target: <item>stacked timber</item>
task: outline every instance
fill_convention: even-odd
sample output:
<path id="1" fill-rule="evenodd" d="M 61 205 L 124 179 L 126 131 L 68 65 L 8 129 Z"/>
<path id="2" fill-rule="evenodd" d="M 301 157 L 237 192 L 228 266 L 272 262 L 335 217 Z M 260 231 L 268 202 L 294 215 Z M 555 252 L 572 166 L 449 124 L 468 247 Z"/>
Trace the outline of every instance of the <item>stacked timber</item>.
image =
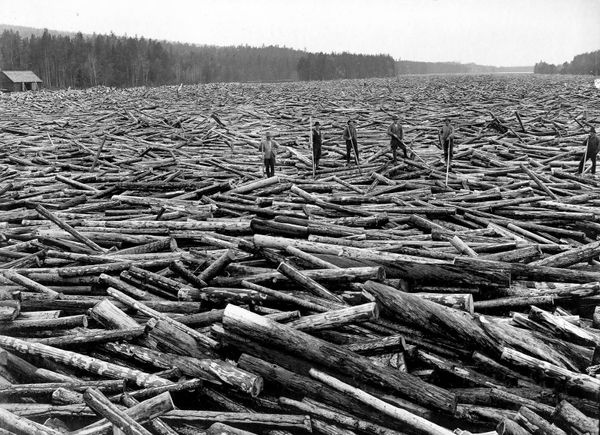
<path id="1" fill-rule="evenodd" d="M 600 180 L 575 173 L 589 127 L 600 125 L 600 109 L 591 104 L 597 92 L 585 78 L 473 76 L 276 84 L 220 84 L 116 90 L 108 88 L 0 95 L 4 116 L 0 123 L 0 433 L 271 434 L 413 434 L 487 433 L 510 434 L 598 434 L 600 388 Z M 386 130 L 392 114 L 399 114 L 413 158 L 392 163 Z M 455 125 L 457 148 L 451 172 L 439 159 L 437 129 L 445 116 Z M 275 177 L 264 178 L 258 145 L 267 130 L 275 133 L 280 144 Z M 358 120 L 360 165 L 346 166 L 341 131 L 348 117 Z M 310 118 L 319 119 L 325 133 L 321 169 L 313 173 L 308 137 Z"/>

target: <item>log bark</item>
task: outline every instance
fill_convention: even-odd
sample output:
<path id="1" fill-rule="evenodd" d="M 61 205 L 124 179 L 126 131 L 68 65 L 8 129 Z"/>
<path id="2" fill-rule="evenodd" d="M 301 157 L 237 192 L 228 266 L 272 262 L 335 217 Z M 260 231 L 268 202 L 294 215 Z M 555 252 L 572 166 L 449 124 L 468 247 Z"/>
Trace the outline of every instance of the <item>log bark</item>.
<path id="1" fill-rule="evenodd" d="M 208 283 L 216 276 L 229 264 L 235 259 L 235 252 L 232 250 L 228 250 L 220 256 L 217 260 L 210 264 L 207 268 L 202 271 L 198 277 L 202 281 Z"/>
<path id="2" fill-rule="evenodd" d="M 50 429 L 32 421 L 14 414 L 0 407 L 0 427 L 3 429 L 7 429 L 6 433 L 23 433 L 29 435 L 60 435 L 60 432 Z"/>
<path id="3" fill-rule="evenodd" d="M 596 399 L 600 394 L 600 380 L 584 374 L 581 374 L 529 356 L 509 348 L 504 348 L 501 357 L 502 360 L 517 367 L 526 369 L 531 372 L 533 372 L 550 379 L 563 386 L 574 393 L 592 399 Z"/>
<path id="4" fill-rule="evenodd" d="M 294 282 L 301 286 L 316 296 L 342 304 L 344 303 L 342 299 L 328 290 L 324 287 L 295 268 L 287 263 L 283 262 L 278 265 L 277 270 Z"/>
<path id="5" fill-rule="evenodd" d="M 417 326 L 423 330 L 441 336 L 451 337 L 458 339 L 471 348 L 475 350 L 481 349 L 492 354 L 498 354 L 500 350 L 497 344 L 485 333 L 472 316 L 464 312 L 440 305 L 411 294 L 400 291 L 380 283 L 369 281 L 364 285 L 365 290 L 373 295 L 381 305 L 403 323 Z"/>
<path id="6" fill-rule="evenodd" d="M 355 398 L 368 406 L 372 407 L 385 414 L 397 420 L 411 430 L 416 432 L 434 435 L 451 435 L 453 432 L 407 411 L 393 406 L 359 389 L 344 383 L 335 378 L 317 370 L 311 369 L 310 373 L 312 377 L 339 391 L 343 392 Z"/>
<path id="7" fill-rule="evenodd" d="M 556 407 L 552 418 L 555 424 L 556 424 L 569 434 L 573 433 L 580 434 L 598 435 L 599 431 L 599 421 L 588 417 L 568 402 L 566 400 L 562 400 Z"/>
<path id="8" fill-rule="evenodd" d="M 59 293 L 43 285 L 38 283 L 31 279 L 16 272 L 8 270 L 10 271 L 3 271 L 2 274 L 3 276 L 16 284 L 20 285 L 26 288 L 31 291 L 45 294 L 50 298 L 54 299 L 59 297 Z"/>
<path id="9" fill-rule="evenodd" d="M 411 294 L 413 294 L 424 299 L 452 308 L 467 312 L 472 315 L 474 312 L 474 308 L 473 295 L 468 293 L 458 294 L 446 294 L 428 293 L 416 292 Z"/>
<path id="10" fill-rule="evenodd" d="M 461 254 L 466 255 L 472 257 L 477 257 L 478 255 L 472 248 L 459 237 L 455 234 L 449 241 L 452 246 Z"/>
<path id="11" fill-rule="evenodd" d="M 281 429 L 293 431 L 300 433 L 311 432 L 312 430 L 310 417 L 303 415 L 281 414 L 252 413 L 209 411 L 183 410 L 174 410 L 163 416 L 163 420 L 167 422 L 178 422 L 196 425 L 202 424 L 203 425 L 218 422 L 230 425 L 242 425 L 255 428 L 264 429 Z"/>
<path id="12" fill-rule="evenodd" d="M 318 257 L 303 251 L 292 246 L 288 246 L 286 249 L 287 253 L 303 260 L 309 263 L 317 268 L 324 269 L 330 268 L 331 269 L 339 269 L 340 267 L 326 261 Z"/>
<path id="13" fill-rule="evenodd" d="M 214 423 L 206 430 L 206 435 L 256 435 L 256 433 L 237 428 L 221 423 Z"/>
<path id="14" fill-rule="evenodd" d="M 229 363 L 218 359 L 202 359 L 161 352 L 134 345 L 122 343 L 110 343 L 105 345 L 105 349 L 116 354 L 134 358 L 145 363 L 149 363 L 162 368 L 178 367 L 185 375 L 211 380 L 217 380 L 234 387 L 238 390 L 255 397 L 259 395 L 263 388 L 263 380 L 261 377 L 240 369 Z"/>
<path id="15" fill-rule="evenodd" d="M 533 433 L 541 433 L 547 435 L 568 435 L 563 430 L 550 423 L 528 408 L 524 406 L 525 407 L 521 407 L 515 418 L 515 420 L 529 431 Z"/>
<path id="16" fill-rule="evenodd" d="M 375 366 L 367 359 L 334 345 L 283 325 L 281 325 L 232 305 L 228 305 L 223 316 L 223 324 L 226 329 L 261 342 L 278 346 L 291 353 L 317 362 L 335 370 L 340 370 L 346 374 L 379 385 L 387 385 L 399 393 L 424 406 L 431 406 L 441 409 L 450 410 L 454 408 L 454 397 L 443 389 L 434 387 L 419 380 L 410 375 Z"/>
<path id="17" fill-rule="evenodd" d="M 50 213 L 47 209 L 40 204 L 36 204 L 35 207 L 36 212 L 40 214 L 43 217 L 51 221 L 62 229 L 67 232 L 72 236 L 78 241 L 84 244 L 93 250 L 97 252 L 105 252 L 105 250 L 99 246 L 94 242 L 87 237 L 83 235 L 68 224 L 57 218 L 54 214 Z"/>
<path id="18" fill-rule="evenodd" d="M 496 428 L 496 432 L 500 435 L 530 435 L 530 432 L 513 420 L 506 418 L 500 422 Z"/>
<path id="19" fill-rule="evenodd" d="M 329 311 L 324 313 L 306 316 L 288 323 L 285 325 L 303 331 L 316 331 L 326 329 L 334 328 L 350 324 L 370 321 L 375 320 L 379 317 L 379 311 L 375 303 L 367 303 L 367 304 Z"/>
<path id="20" fill-rule="evenodd" d="M 207 283 L 195 275 L 180 261 L 175 261 L 169 265 L 170 269 L 174 271 L 178 275 L 189 283 L 199 288 L 206 287 Z"/>
<path id="21" fill-rule="evenodd" d="M 370 249 L 365 249 L 276 237 L 265 236 L 257 234 L 252 238 L 256 246 L 261 247 L 285 250 L 287 246 L 293 246 L 306 252 L 331 255 L 366 262 L 372 262 L 383 265 L 387 276 L 391 278 L 398 277 L 424 282 L 433 282 L 458 283 L 462 285 L 510 285 L 510 271 L 491 271 L 485 268 L 475 269 L 471 268 L 467 270 L 463 267 L 456 267 L 448 261 L 398 254 Z"/>
<path id="22" fill-rule="evenodd" d="M 377 435 L 401 435 L 401 433 L 368 421 L 349 417 L 341 413 L 330 410 L 322 406 L 320 407 L 313 404 L 299 401 L 284 397 L 279 397 L 279 403 L 283 406 L 288 407 L 310 415 L 316 417 L 329 421 L 350 429 L 355 429 L 364 432 Z"/>
<path id="23" fill-rule="evenodd" d="M 597 241 L 563 252 L 533 262 L 530 264 L 536 266 L 555 267 L 565 267 L 589 260 L 600 255 L 600 241 Z"/>
<path id="24" fill-rule="evenodd" d="M 177 432 L 168 425 L 161 420 L 160 418 L 156 417 L 148 422 L 146 425 L 150 428 L 152 432 L 161 435 L 177 435 Z M 127 394 L 124 394 L 122 400 L 123 404 L 129 408 L 140 404 L 140 402 L 134 398 Z"/>
<path id="25" fill-rule="evenodd" d="M 556 335 L 578 344 L 586 346 L 596 346 L 600 345 L 600 334 L 589 331 L 577 326 L 566 320 L 561 316 L 556 316 L 548 312 L 533 306 L 532 305 L 529 315 L 529 319 L 537 322 L 550 330 Z"/>
<path id="26" fill-rule="evenodd" d="M 114 405 L 100 392 L 89 388 L 83 395 L 85 402 L 99 415 L 104 417 L 125 434 L 128 435 L 153 435 L 136 421 L 123 412 Z"/>
<path id="27" fill-rule="evenodd" d="M 84 403 L 83 393 L 76 392 L 60 387 L 55 390 L 52 394 L 52 403 L 56 405 L 62 405 L 78 403 Z"/>
<path id="28" fill-rule="evenodd" d="M 88 330 L 84 332 L 79 331 L 74 334 L 68 334 L 63 336 L 39 339 L 31 339 L 28 341 L 32 341 L 59 348 L 77 345 L 86 345 L 111 341 L 118 340 L 130 341 L 142 337 L 145 333 L 145 327 L 139 327 L 131 328 L 114 331 L 94 330 Z"/>
<path id="29" fill-rule="evenodd" d="M 133 319 L 107 299 L 103 299 L 88 310 L 89 316 L 109 329 L 134 329 L 141 326 Z"/>
<path id="30" fill-rule="evenodd" d="M 0 346 L 22 353 L 40 356 L 66 365 L 71 366 L 104 376 L 119 379 L 124 379 L 129 380 L 140 386 L 154 386 L 167 385 L 171 383 L 164 379 L 141 371 L 128 368 L 69 351 L 56 349 L 52 347 L 37 343 L 30 343 L 14 338 L 4 336 L 0 336 Z"/>
<path id="31" fill-rule="evenodd" d="M 44 319 L 22 320 L 15 320 L 11 322 L 0 323 L 0 334 L 13 334 L 17 332 L 21 333 L 36 330 L 45 330 L 68 329 L 78 327 L 86 328 L 88 323 L 87 316 L 83 315 L 71 316 L 59 317 L 55 319 Z"/>
<path id="32" fill-rule="evenodd" d="M 269 296 L 272 298 L 285 303 L 289 303 L 304 309 L 317 312 L 325 312 L 332 308 L 337 307 L 342 304 L 330 305 L 326 306 L 309 301 L 305 299 L 276 290 L 275 290 L 243 280 L 241 283 L 244 287 L 251 289 Z"/>
<path id="33" fill-rule="evenodd" d="M 143 423 L 165 413 L 174 409 L 174 405 L 172 400 L 170 394 L 165 392 L 142 402 L 122 412 L 136 422 Z M 103 434 L 110 430 L 112 426 L 111 422 L 105 419 L 102 419 L 81 429 L 71 432 L 72 435 L 94 435 Z"/>
<path id="34" fill-rule="evenodd" d="M 201 345 L 209 349 L 213 349 L 217 347 L 218 343 L 209 337 L 155 310 L 154 310 L 143 303 L 133 299 L 115 289 L 108 288 L 106 293 L 128 306 L 139 311 L 148 316 L 169 323 L 181 331 L 190 335 Z"/>
<path id="35" fill-rule="evenodd" d="M 0 397 L 33 397 L 50 395 L 56 390 L 61 388 L 72 391 L 82 392 L 91 387 L 97 388 L 102 391 L 111 392 L 123 390 L 126 383 L 122 380 L 104 380 L 102 381 L 86 381 L 70 382 L 48 383 L 18 384 L 13 384 L 9 386 L 0 386 Z"/>

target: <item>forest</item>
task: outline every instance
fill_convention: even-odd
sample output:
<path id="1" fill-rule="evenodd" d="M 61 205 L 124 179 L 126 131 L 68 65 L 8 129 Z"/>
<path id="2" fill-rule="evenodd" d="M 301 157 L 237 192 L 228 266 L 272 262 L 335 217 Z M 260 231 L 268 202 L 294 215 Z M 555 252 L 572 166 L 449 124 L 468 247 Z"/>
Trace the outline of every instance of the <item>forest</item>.
<path id="1" fill-rule="evenodd" d="M 389 77 L 406 74 L 473 74 L 511 72 L 532 72 L 532 67 L 512 67 L 506 68 L 454 62 L 423 62 L 404 60 L 394 60 L 391 56 L 383 54 L 375 55 L 345 53 L 312 53 L 285 47 L 273 46 L 254 47 L 246 45 L 224 47 L 155 40 L 139 37 L 94 34 L 70 33 L 22 27 L 0 26 L 0 70 L 32 70 L 41 78 L 46 88 L 84 88 L 101 85 L 117 87 L 129 87 L 220 82 L 271 82 L 305 80 L 327 80 L 351 78 Z"/>
<path id="2" fill-rule="evenodd" d="M 135 37 L 117 36 L 113 34 L 85 36 L 80 33 L 72 35 L 61 35 L 44 30 L 41 35 L 31 34 L 23 37 L 18 31 L 4 30 L 0 35 L 0 70 L 33 70 L 43 81 L 46 88 L 83 88 L 100 85 L 120 87 L 132 87 L 144 85 L 185 84 L 195 83 L 312 80 L 348 78 L 385 77 L 395 75 L 394 60 L 389 56 L 373 55 L 311 53 L 278 46 L 251 47 L 247 46 L 223 47 L 167 42 Z"/>
<path id="3" fill-rule="evenodd" d="M 541 61 L 534 66 L 534 73 L 545 74 L 579 74 L 600 75 L 600 50 L 576 55 L 571 62 L 565 62 L 561 65 L 548 64 L 548 63 Z"/>

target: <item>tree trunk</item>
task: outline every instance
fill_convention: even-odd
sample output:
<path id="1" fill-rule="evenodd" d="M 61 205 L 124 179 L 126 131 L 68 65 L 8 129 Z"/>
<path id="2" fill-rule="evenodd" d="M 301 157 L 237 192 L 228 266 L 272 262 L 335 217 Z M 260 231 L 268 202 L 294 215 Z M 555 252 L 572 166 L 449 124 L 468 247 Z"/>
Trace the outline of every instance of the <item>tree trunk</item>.
<path id="1" fill-rule="evenodd" d="M 420 404 L 446 410 L 453 410 L 455 405 L 453 396 L 445 390 L 425 383 L 410 375 L 376 366 L 366 358 L 329 343 L 283 325 L 278 324 L 241 308 L 229 304 L 224 312 L 223 323 L 225 329 L 245 336 L 262 343 L 279 346 L 286 351 L 304 358 L 310 359 L 334 370 L 339 370 L 350 376 L 354 376 L 358 379 L 389 387 Z"/>
<path id="2" fill-rule="evenodd" d="M 31 343 L 21 340 L 4 336 L 0 336 L 0 346 L 14 350 L 22 353 L 40 356 L 66 365 L 71 366 L 104 376 L 117 379 L 124 379 L 129 380 L 140 386 L 157 386 L 170 384 L 170 382 L 162 378 L 136 370 L 128 368 L 69 351 L 61 350 L 52 347 L 37 343 Z"/>

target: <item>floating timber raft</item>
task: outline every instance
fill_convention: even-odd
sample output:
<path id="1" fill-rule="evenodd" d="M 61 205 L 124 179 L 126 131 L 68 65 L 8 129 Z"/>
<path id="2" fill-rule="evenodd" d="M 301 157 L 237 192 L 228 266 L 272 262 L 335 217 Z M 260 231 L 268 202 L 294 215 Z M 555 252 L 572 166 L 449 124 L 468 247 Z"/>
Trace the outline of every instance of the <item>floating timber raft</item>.
<path id="1" fill-rule="evenodd" d="M 0 95 L 0 433 L 73 434 L 358 434 L 598 434 L 600 383 L 600 180 L 576 170 L 590 126 L 600 126 L 599 97 L 589 78 L 514 76 L 457 76 L 276 84 L 230 84 L 124 89 L 103 88 Z M 393 164 L 386 130 L 394 113 L 400 116 L 413 157 Z M 436 134 L 446 116 L 456 128 L 455 164 L 447 176 Z M 258 144 L 269 130 L 280 144 L 275 176 L 264 178 Z M 346 166 L 341 131 L 349 118 L 357 120 L 360 166 Z M 325 135 L 320 169 L 313 175 L 308 136 L 311 119 L 320 121 Z"/>

